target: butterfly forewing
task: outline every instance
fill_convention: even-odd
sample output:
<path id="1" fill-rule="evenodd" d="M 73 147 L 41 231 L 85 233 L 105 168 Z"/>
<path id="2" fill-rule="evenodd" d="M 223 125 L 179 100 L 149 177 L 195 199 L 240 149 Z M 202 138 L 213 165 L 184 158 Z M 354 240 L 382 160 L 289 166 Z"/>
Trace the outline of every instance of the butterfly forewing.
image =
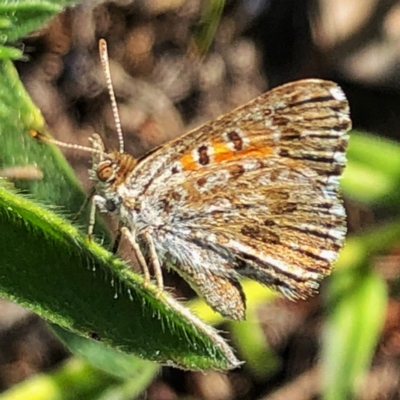
<path id="1" fill-rule="evenodd" d="M 347 139 L 346 133 L 351 127 L 348 103 L 341 89 L 333 82 L 315 79 L 308 79 L 287 84 L 274 89 L 211 122 L 207 123 L 168 143 L 141 160 L 132 177 L 145 183 L 150 182 L 155 185 L 172 171 L 201 169 L 205 165 L 206 157 L 202 158 L 203 165 L 199 163 L 201 154 L 209 153 L 209 161 L 219 163 L 239 156 L 243 158 L 248 156 L 250 151 L 257 149 L 260 156 L 277 155 L 277 146 L 289 154 L 301 150 L 306 152 L 304 159 L 311 152 L 319 152 L 320 163 L 324 154 L 334 151 L 341 144 L 340 151 L 343 155 Z M 319 166 L 320 168 L 333 167 L 339 165 L 344 166 L 345 158 L 337 162 Z M 244 149 L 239 152 L 235 149 L 241 146 L 243 140 Z M 291 140 L 296 137 L 301 137 L 301 141 Z M 251 140 L 251 146 L 246 146 Z"/>
<path id="2" fill-rule="evenodd" d="M 135 219 L 140 232 L 141 227 L 151 227 L 156 248 L 161 259 L 172 258 L 177 271 L 196 287 L 211 305 L 227 316 L 242 319 L 244 310 L 244 298 L 237 280 L 241 274 L 277 288 L 291 298 L 304 297 L 312 293 L 318 286 L 318 281 L 329 272 L 343 243 L 346 230 L 344 209 L 338 195 L 339 178 L 345 164 L 345 151 L 348 139 L 347 133 L 351 125 L 347 100 L 341 90 L 335 83 L 319 80 L 304 80 L 282 86 L 265 94 L 210 123 L 206 124 L 171 142 L 141 160 L 127 181 L 128 190 L 134 195 L 138 213 Z"/>

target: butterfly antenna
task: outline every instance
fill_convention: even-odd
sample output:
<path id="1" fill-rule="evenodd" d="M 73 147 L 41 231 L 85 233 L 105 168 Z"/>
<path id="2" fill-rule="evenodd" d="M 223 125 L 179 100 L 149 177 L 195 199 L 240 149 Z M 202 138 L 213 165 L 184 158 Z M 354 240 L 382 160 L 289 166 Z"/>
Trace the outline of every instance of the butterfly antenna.
<path id="1" fill-rule="evenodd" d="M 46 143 L 54 144 L 61 147 L 79 150 L 88 152 L 94 154 L 102 154 L 101 151 L 91 147 L 74 144 L 67 143 L 51 138 L 47 137 L 35 130 L 30 130 L 29 135 L 30 133 L 30 136 L 39 140 Z"/>
<path id="2" fill-rule="evenodd" d="M 124 153 L 124 141 L 118 109 L 112 83 L 111 75 L 110 71 L 108 53 L 107 48 L 107 44 L 105 39 L 99 39 L 99 52 L 103 70 L 105 74 L 107 87 L 109 95 L 111 102 L 112 110 L 115 122 L 115 124 L 118 136 L 119 144 L 119 149 L 120 153 Z"/>

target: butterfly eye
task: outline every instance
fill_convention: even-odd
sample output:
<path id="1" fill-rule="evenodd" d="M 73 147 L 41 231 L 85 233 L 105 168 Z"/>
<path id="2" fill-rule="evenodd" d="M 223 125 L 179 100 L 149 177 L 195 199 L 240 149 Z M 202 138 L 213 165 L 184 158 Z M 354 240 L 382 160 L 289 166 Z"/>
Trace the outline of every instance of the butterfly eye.
<path id="1" fill-rule="evenodd" d="M 113 212 L 117 209 L 117 205 L 115 201 L 110 199 L 109 199 L 107 200 L 106 201 L 105 206 L 107 210 L 107 211 L 112 212 Z"/>
<path id="2" fill-rule="evenodd" d="M 107 182 L 111 181 L 114 176 L 114 171 L 113 164 L 111 161 L 107 160 L 108 161 L 104 161 L 99 164 L 96 172 L 98 179 L 102 182 Z"/>

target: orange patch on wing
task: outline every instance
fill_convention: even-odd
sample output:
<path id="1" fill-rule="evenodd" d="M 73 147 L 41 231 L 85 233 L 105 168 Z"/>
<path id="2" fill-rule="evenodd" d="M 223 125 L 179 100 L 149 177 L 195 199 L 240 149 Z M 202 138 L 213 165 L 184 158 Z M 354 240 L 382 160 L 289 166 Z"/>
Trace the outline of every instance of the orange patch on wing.
<path id="1" fill-rule="evenodd" d="M 224 143 L 216 143 L 213 148 L 214 148 L 213 160 L 215 163 L 219 163 L 225 161 L 225 160 L 229 160 L 233 158 L 237 155 L 237 152 L 233 151 Z"/>
<path id="2" fill-rule="evenodd" d="M 194 170 L 198 169 L 200 166 L 193 158 L 192 154 L 190 153 L 188 154 L 186 154 L 181 157 L 180 161 L 182 168 L 183 171 Z"/>
<path id="3" fill-rule="evenodd" d="M 218 163 L 234 159 L 242 159 L 247 157 L 251 157 L 264 158 L 269 157 L 273 152 L 273 148 L 271 147 L 258 148 L 254 147 L 249 147 L 239 151 L 233 151 L 228 148 L 225 144 L 220 144 L 222 145 L 216 146 L 219 151 L 215 151 L 213 159 L 215 163 Z M 226 148 L 222 149 L 223 145 Z"/>
<path id="4" fill-rule="evenodd" d="M 273 153 L 273 148 L 271 147 L 255 148 L 257 147 L 249 147 L 239 151 L 233 151 L 224 143 L 219 143 L 213 144 L 213 153 L 211 156 L 211 164 L 217 164 L 234 159 L 243 159 L 248 157 L 265 158 L 270 157 Z M 180 162 L 182 166 L 182 170 L 187 171 L 192 170 L 196 170 L 202 167 L 197 161 L 195 161 L 191 153 L 181 156 Z"/>

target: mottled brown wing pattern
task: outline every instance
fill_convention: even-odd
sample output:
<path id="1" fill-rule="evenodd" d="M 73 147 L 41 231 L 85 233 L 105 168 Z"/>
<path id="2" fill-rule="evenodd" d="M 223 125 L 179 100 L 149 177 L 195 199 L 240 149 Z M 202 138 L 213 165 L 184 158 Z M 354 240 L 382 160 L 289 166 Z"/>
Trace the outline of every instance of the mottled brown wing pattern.
<path id="1" fill-rule="evenodd" d="M 199 169 L 202 165 L 198 165 L 199 155 L 204 147 L 212 143 L 214 149 L 220 157 L 211 157 L 210 161 L 219 162 L 225 158 L 237 156 L 237 151 L 228 153 L 240 140 L 243 132 L 251 136 L 252 147 L 264 151 L 265 156 L 279 145 L 283 153 L 291 154 L 299 148 L 303 153 L 303 162 L 307 162 L 306 156 L 309 155 L 311 167 L 331 169 L 338 164 L 343 168 L 345 161 L 345 157 L 337 163 L 321 163 L 323 154 L 335 149 L 338 145 L 347 143 L 347 136 L 342 133 L 347 132 L 351 126 L 348 103 L 341 89 L 333 82 L 316 79 L 306 79 L 281 86 L 263 94 L 246 104 L 222 116 L 211 123 L 207 123 L 166 144 L 139 161 L 138 166 L 132 174 L 132 180 L 139 183 L 139 187 L 150 187 L 149 183 L 156 186 L 159 181 L 163 182 L 166 177 L 177 171 Z M 316 156 L 308 154 L 313 150 L 320 152 L 319 164 L 315 164 L 311 159 Z M 296 134 L 301 136 L 301 142 L 292 141 Z M 340 176 L 341 168 L 336 174 Z M 343 154 L 343 147 L 339 153 Z"/>
<path id="2" fill-rule="evenodd" d="M 344 210 L 338 195 L 339 178 L 345 164 L 345 151 L 348 139 L 347 132 L 351 126 L 348 104 L 341 89 L 335 83 L 318 80 L 305 80 L 288 84 L 273 90 L 211 123 L 194 130 L 140 161 L 130 180 L 130 190 L 136 191 L 136 199 L 140 204 L 139 225 L 152 227 L 154 244 L 161 259 L 172 257 L 176 270 L 184 276 L 213 307 L 226 316 L 236 319 L 244 318 L 245 300 L 238 281 L 239 275 L 246 276 L 278 289 L 290 298 L 303 298 L 315 291 L 321 278 L 329 273 L 343 242 L 346 231 Z"/>

